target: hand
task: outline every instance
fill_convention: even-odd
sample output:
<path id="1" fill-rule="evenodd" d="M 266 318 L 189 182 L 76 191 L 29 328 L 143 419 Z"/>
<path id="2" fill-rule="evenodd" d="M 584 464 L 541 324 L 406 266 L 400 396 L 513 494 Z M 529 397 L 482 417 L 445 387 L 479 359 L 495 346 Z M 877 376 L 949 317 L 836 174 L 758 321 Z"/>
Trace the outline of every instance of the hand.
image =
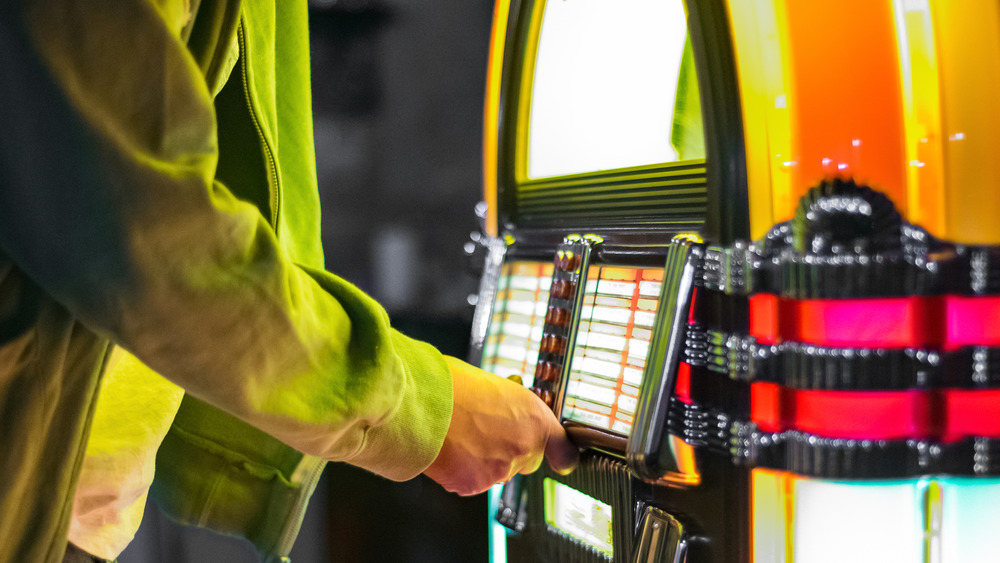
<path id="1" fill-rule="evenodd" d="M 449 491 L 464 495 L 478 494 L 494 484 L 506 481 L 518 473 L 531 473 L 539 467 L 544 456 L 554 471 L 564 474 L 570 472 L 578 462 L 579 453 L 550 409 L 535 395 L 520 385 L 496 376 L 454 358 L 446 357 L 452 374 L 454 397 L 453 415 L 439 456 L 424 473 Z"/>

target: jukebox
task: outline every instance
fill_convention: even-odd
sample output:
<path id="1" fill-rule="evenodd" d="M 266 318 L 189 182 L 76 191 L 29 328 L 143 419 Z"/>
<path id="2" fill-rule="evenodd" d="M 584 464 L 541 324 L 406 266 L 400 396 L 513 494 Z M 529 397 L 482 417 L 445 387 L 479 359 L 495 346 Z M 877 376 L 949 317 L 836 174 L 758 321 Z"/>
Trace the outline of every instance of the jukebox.
<path id="1" fill-rule="evenodd" d="M 1000 535 L 990 531 L 1000 513 L 1000 161 L 991 154 L 1000 143 L 1000 5 L 969 0 L 497 0 L 495 12 L 485 116 L 486 263 L 473 330 L 473 356 L 498 376 L 518 375 L 555 413 L 584 454 L 578 470 L 564 477 L 543 468 L 491 492 L 491 545 L 493 561 L 736 562 L 898 561 L 959 563 L 1000 559 Z"/>

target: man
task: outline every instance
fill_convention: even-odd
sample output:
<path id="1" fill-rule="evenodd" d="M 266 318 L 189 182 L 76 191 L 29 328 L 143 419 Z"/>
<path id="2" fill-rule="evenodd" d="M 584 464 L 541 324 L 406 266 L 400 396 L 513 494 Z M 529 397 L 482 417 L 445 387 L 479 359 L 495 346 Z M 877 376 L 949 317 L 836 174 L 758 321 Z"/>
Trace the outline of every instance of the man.
<path id="1" fill-rule="evenodd" d="M 267 558 L 286 555 L 322 460 L 342 460 L 400 481 L 424 472 L 449 490 L 468 495 L 538 466 L 544 453 L 555 470 L 567 471 L 577 455 L 555 418 L 531 393 L 393 331 L 383 310 L 357 289 L 322 269 L 310 112 L 305 1 L 246 0 L 17 0 L 0 5 L 0 424 L 0 561 L 58 562 L 64 554 L 80 467 L 87 467 L 72 538 L 88 558 L 113 559 L 133 534 L 139 518 L 122 516 L 146 492 L 150 452 L 160 445 L 154 495 L 177 519 L 248 537 Z M 85 465 L 85 443 L 96 410 L 95 439 Z M 180 387 L 186 394 L 168 437 L 162 438 L 181 399 Z M 111 474 L 112 489 L 92 493 Z"/>

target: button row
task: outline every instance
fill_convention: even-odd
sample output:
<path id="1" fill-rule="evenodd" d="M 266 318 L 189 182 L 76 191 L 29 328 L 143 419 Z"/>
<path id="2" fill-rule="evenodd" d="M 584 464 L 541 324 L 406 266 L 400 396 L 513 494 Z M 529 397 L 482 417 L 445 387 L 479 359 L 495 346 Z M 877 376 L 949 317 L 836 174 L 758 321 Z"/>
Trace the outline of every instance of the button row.
<path id="1" fill-rule="evenodd" d="M 554 272 L 549 294 L 549 306 L 546 312 L 542 337 L 539 347 L 539 358 L 535 368 L 534 386 L 530 388 L 550 408 L 554 408 L 568 347 L 568 329 L 572 322 L 573 314 L 572 303 L 578 288 L 579 271 L 583 262 L 581 252 L 574 249 L 562 248 L 556 252 L 554 259 Z"/>

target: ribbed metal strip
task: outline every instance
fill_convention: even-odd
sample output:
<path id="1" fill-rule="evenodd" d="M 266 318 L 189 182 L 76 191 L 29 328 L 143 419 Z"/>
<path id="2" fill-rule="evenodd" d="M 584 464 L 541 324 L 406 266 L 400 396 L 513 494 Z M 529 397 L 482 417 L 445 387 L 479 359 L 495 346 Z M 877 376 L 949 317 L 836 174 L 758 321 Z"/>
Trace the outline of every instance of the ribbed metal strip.
<path id="1" fill-rule="evenodd" d="M 526 181 L 520 185 L 521 191 L 529 191 L 554 186 L 590 185 L 604 183 L 616 183 L 654 179 L 663 179 L 672 177 L 699 176 L 705 177 L 706 171 L 705 160 L 691 160 L 684 163 L 674 163 L 654 165 L 589 173 Z"/>
<path id="2" fill-rule="evenodd" d="M 702 168 L 688 173 L 665 173 L 619 176 L 608 178 L 603 177 L 589 178 L 578 180 L 565 180 L 523 185 L 520 191 L 523 197 L 531 197 L 547 191 L 557 190 L 561 193 L 577 193 L 591 190 L 596 186 L 600 186 L 609 191 L 623 191 L 660 186 L 683 186 L 705 176 Z"/>
<path id="3" fill-rule="evenodd" d="M 692 164 L 642 168 L 524 183 L 516 190 L 517 224 L 522 226 L 559 223 L 569 220 L 594 219 L 606 225 L 626 225 L 638 222 L 649 223 L 700 222 L 704 218 L 707 207 L 705 167 L 703 161 Z"/>
<path id="4" fill-rule="evenodd" d="M 688 199 L 698 201 L 705 201 L 704 185 L 694 185 L 689 182 L 671 182 L 672 186 L 661 183 L 652 183 L 625 189 L 621 186 L 615 186 L 597 189 L 593 188 L 576 188 L 538 193 L 525 194 L 520 198 L 521 207 L 543 205 L 550 203 L 565 204 L 568 198 L 572 204 L 587 203 L 615 204 L 622 200 L 633 200 L 640 199 L 645 201 L 654 198 Z"/>
<path id="5" fill-rule="evenodd" d="M 524 478 L 529 493 L 528 524 L 525 534 L 534 546 L 543 561 L 563 563 L 634 563 L 634 536 L 636 528 L 636 505 L 629 470 L 623 462 L 592 452 L 588 452 L 583 455 L 577 468 L 571 474 L 564 476 L 558 475 L 544 465 L 541 470 Z M 543 492 L 542 482 L 546 478 L 551 478 L 611 506 L 613 519 L 614 556 L 609 558 L 581 542 L 571 538 L 547 524 L 544 519 Z"/>

